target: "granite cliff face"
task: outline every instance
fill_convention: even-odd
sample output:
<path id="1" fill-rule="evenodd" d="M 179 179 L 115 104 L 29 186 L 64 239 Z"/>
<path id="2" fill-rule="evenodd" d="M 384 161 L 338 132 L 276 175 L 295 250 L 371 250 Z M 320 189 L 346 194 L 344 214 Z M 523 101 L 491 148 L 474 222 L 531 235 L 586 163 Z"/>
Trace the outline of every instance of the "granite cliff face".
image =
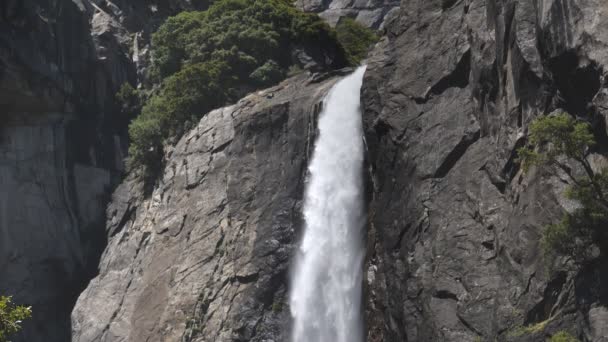
<path id="1" fill-rule="evenodd" d="M 308 158 L 312 150 L 320 101 L 337 78 L 314 80 L 305 73 L 275 87 L 246 97 L 235 105 L 213 111 L 205 115 L 197 127 L 182 137 L 176 145 L 168 148 L 167 163 L 162 179 L 148 196 L 138 180 L 129 179 L 119 186 L 107 211 L 109 243 L 100 264 L 100 273 L 80 297 L 73 313 L 73 341 L 83 342 L 106 341 L 286 341 L 289 327 L 289 310 L 286 303 L 288 269 L 296 236 L 301 224 L 301 201 Z"/>
<path id="2" fill-rule="evenodd" d="M 127 118 L 120 117 L 112 96 L 123 82 L 145 83 L 150 33 L 164 18 L 181 10 L 206 8 L 207 1 L 58 1 L 8 0 L 0 5 L 0 294 L 15 294 L 15 301 L 34 306 L 35 315 L 16 342 L 118 341 L 286 341 L 290 314 L 286 302 L 288 268 L 301 225 L 301 200 L 321 99 L 342 73 L 318 75 L 301 74 L 273 88 L 248 96 L 234 105 L 208 113 L 195 128 L 166 149 L 164 174 L 152 189 L 147 189 L 131 174 L 109 196 L 123 169 Z M 608 62 L 608 7 L 600 0 L 522 0 L 328 1 L 300 0 L 299 7 L 318 13 L 334 25 L 343 16 L 355 17 L 370 27 L 382 27 L 385 36 L 372 52 L 362 92 L 368 168 L 368 229 L 365 289 L 367 341 L 542 341 L 558 330 L 570 331 L 584 341 L 608 341 L 608 262 L 601 258 L 578 270 L 562 258 L 544 260 L 538 245 L 542 226 L 557 219 L 570 204 L 563 200 L 565 180 L 539 172 L 521 173 L 514 150 L 525 143 L 526 127 L 538 115 L 562 110 L 592 120 L 601 146 L 594 157 L 596 165 L 602 165 L 607 141 L 608 100 L 604 67 Z"/>
<path id="3" fill-rule="evenodd" d="M 568 266 L 563 259 L 544 260 L 539 244 L 542 226 L 557 221 L 569 204 L 562 200 L 566 180 L 536 172 L 524 176 L 516 160 L 516 148 L 525 143 L 526 127 L 537 116 L 561 110 L 592 120 L 601 147 L 594 158 L 600 165 L 606 145 L 605 67 L 608 62 L 608 23 L 605 3 L 591 0 L 519 1 L 435 1 L 402 1 L 400 12 L 386 27 L 387 35 L 373 52 L 363 90 L 370 179 L 367 298 L 368 341 L 541 341 L 557 331 L 566 330 L 585 341 L 608 341 L 608 293 L 606 261 L 601 258 L 579 270 Z"/>
<path id="4" fill-rule="evenodd" d="M 69 316 L 76 298 L 95 271 L 98 257 L 104 246 L 105 236 L 103 225 L 105 199 L 121 152 L 120 132 L 114 129 L 111 118 L 105 118 L 108 102 L 105 94 L 111 86 L 108 77 L 116 76 L 118 82 L 126 79 L 129 72 L 124 62 L 116 61 L 114 73 L 107 70 L 107 64 L 97 58 L 94 42 L 88 32 L 88 22 L 82 8 L 68 1 L 5 1 L 0 6 L 0 186 L 0 293 L 14 296 L 15 301 L 36 307 L 36 314 L 26 325 L 21 341 L 67 341 L 70 335 Z"/>

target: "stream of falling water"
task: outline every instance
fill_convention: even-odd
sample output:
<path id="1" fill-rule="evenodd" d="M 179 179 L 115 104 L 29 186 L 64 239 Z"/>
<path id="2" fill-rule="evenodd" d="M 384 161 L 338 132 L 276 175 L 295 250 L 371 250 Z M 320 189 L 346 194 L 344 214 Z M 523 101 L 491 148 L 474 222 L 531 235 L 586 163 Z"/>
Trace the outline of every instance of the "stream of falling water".
<path id="1" fill-rule="evenodd" d="M 362 342 L 361 295 L 363 249 L 362 242 L 362 229 L 365 219 L 363 207 L 363 153 L 362 126 L 360 108 L 360 93 L 365 67 L 360 67 L 352 74 L 341 80 L 332 88 L 324 102 L 324 107 L 319 120 L 319 134 L 309 168 L 310 178 L 306 189 L 304 206 L 305 232 L 296 257 L 290 295 L 290 308 L 293 320 L 292 342 Z"/>

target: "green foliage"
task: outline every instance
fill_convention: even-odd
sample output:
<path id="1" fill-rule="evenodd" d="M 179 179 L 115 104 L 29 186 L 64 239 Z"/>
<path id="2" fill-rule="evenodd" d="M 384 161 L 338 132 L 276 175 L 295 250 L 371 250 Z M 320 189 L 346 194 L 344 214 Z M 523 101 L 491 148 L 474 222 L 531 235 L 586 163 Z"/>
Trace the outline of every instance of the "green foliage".
<path id="1" fill-rule="evenodd" d="M 277 63 L 272 60 L 270 60 L 258 68 L 252 73 L 251 73 L 250 77 L 257 85 L 264 86 L 274 84 L 285 78 L 286 73 L 284 69 L 280 67 Z"/>
<path id="2" fill-rule="evenodd" d="M 358 65 L 365 57 L 371 46 L 378 41 L 378 36 L 370 29 L 364 26 L 351 18 L 343 18 L 336 27 L 336 30 L 338 39 L 343 46 L 347 54 L 347 59 L 351 65 Z"/>
<path id="3" fill-rule="evenodd" d="M 20 330 L 22 321 L 31 317 L 31 307 L 18 306 L 13 303 L 11 297 L 0 296 L 0 342 L 7 342 L 9 337 Z"/>
<path id="4" fill-rule="evenodd" d="M 573 228 L 570 224 L 570 215 L 565 215 L 563 219 L 558 223 L 549 225 L 544 228 L 541 240 L 541 246 L 545 255 L 549 255 L 553 252 L 564 253 L 568 253 L 568 251 L 575 251 L 574 241 L 572 238 L 575 234 Z"/>
<path id="5" fill-rule="evenodd" d="M 599 248 L 605 248 L 605 227 L 608 223 L 608 170 L 594 172 L 587 159 L 591 149 L 595 144 L 595 140 L 588 123 L 577 121 L 566 113 L 555 116 L 549 116 L 537 119 L 531 124 L 529 140 L 531 147 L 524 147 L 518 150 L 520 160 L 525 171 L 529 170 L 533 166 L 543 166 L 562 171 L 570 178 L 572 185 L 566 193 L 566 197 L 578 203 L 579 207 L 572 212 L 565 214 L 559 223 L 550 225 L 544 229 L 541 243 L 543 250 L 546 254 L 554 252 L 568 255 L 580 260 L 586 258 L 593 243 L 600 243 Z M 573 163 L 581 167 L 584 172 L 584 176 L 575 176 L 569 163 Z"/>
<path id="6" fill-rule="evenodd" d="M 543 332 L 547 325 L 551 320 L 552 319 L 547 319 L 549 320 L 542 321 L 538 323 L 527 326 L 521 326 L 516 328 L 509 333 L 510 338 L 511 337 L 520 337 L 526 335 L 530 335 L 537 334 Z"/>
<path id="7" fill-rule="evenodd" d="M 567 114 L 562 114 L 555 116 L 550 116 L 542 117 L 534 121 L 530 126 L 530 132 L 529 141 L 531 145 L 536 146 L 543 144 L 548 144 L 549 148 L 543 154 L 525 147 L 519 150 L 519 156 L 526 171 L 532 166 L 547 164 L 555 166 L 560 166 L 559 158 L 564 157 L 573 159 L 579 162 L 583 162 L 587 156 L 590 147 L 596 144 L 589 124 L 585 122 L 579 122 Z"/>
<path id="8" fill-rule="evenodd" d="M 138 101 L 139 98 L 137 90 L 132 87 L 128 82 L 124 82 L 121 86 L 119 90 L 116 94 L 116 99 L 122 104 L 126 104 L 128 105 L 133 103 L 134 102 Z"/>
<path id="9" fill-rule="evenodd" d="M 163 140 L 172 135 L 181 134 L 188 124 L 193 122 L 206 112 L 223 104 L 230 96 L 232 82 L 227 65 L 220 62 L 189 64 L 177 73 L 167 78 L 163 83 L 163 87 L 157 95 L 151 97 L 147 104 L 143 107 L 141 115 L 129 125 L 131 144 L 129 151 L 131 163 L 137 165 L 151 165 L 161 158 Z"/>
<path id="10" fill-rule="evenodd" d="M 577 338 L 565 331 L 561 331 L 553 335 L 549 341 L 550 342 L 580 342 Z"/>
<path id="11" fill-rule="evenodd" d="M 139 92 L 128 83 L 124 82 L 115 96 L 117 101 L 120 106 L 121 113 L 129 117 L 133 117 L 139 114 L 141 107 L 141 98 Z"/>
<path id="12" fill-rule="evenodd" d="M 208 111 L 226 104 L 257 88 L 274 84 L 285 78 L 289 67 L 293 65 L 291 52 L 294 47 L 313 46 L 336 54 L 336 66 L 342 66 L 346 62 L 344 50 L 338 42 L 334 31 L 316 15 L 303 13 L 295 8 L 289 0 L 218 0 L 205 12 L 184 12 L 168 19 L 152 37 L 152 57 L 151 78 L 162 83 L 161 88 L 148 100 L 141 113 L 130 125 L 130 164 L 134 166 L 143 165 L 150 166 L 162 159 L 162 145 L 164 140 L 173 135 L 181 134 L 189 123 L 195 122 Z M 130 99 L 130 90 L 121 90 L 120 97 Z"/>
<path id="13" fill-rule="evenodd" d="M 277 313 L 281 312 L 283 309 L 283 304 L 280 302 L 274 302 L 272 305 L 272 312 Z"/>
<path id="14" fill-rule="evenodd" d="M 271 60 L 283 68 L 287 68 L 291 61 L 290 50 L 291 46 L 312 43 L 339 46 L 334 33 L 317 15 L 304 13 L 298 10 L 288 0 L 221 0 L 214 3 L 206 12 L 184 12 L 167 20 L 152 37 L 153 75 L 162 79 L 180 70 L 184 64 L 188 64 L 221 60 L 230 65 L 234 74 L 242 81 L 250 81 L 249 76 L 257 69 Z"/>

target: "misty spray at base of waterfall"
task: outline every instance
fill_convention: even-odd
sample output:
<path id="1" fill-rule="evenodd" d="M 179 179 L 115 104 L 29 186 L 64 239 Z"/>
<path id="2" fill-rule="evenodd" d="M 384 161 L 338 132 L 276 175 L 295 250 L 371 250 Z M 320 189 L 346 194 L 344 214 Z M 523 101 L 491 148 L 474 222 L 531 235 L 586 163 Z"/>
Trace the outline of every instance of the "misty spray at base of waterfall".
<path id="1" fill-rule="evenodd" d="M 362 228 L 365 222 L 363 203 L 363 159 L 364 151 L 360 105 L 360 93 L 365 67 L 360 67 L 354 73 L 339 81 L 330 91 L 324 102 L 324 108 L 320 116 L 318 125 L 319 133 L 309 170 L 309 176 L 304 205 L 305 230 L 296 258 L 290 292 L 290 308 L 293 319 L 292 342 L 362 342 L 361 296 L 363 248 L 362 243 Z"/>

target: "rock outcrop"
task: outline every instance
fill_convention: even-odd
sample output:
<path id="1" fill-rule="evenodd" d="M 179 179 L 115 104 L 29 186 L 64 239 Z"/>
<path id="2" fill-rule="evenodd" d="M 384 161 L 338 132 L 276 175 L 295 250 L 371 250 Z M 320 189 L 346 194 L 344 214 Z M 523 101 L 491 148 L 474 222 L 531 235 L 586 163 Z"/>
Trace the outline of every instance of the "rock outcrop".
<path id="1" fill-rule="evenodd" d="M 296 5 L 305 12 L 309 12 L 318 13 L 320 17 L 327 21 L 330 25 L 334 26 L 344 17 L 354 18 L 359 22 L 368 27 L 376 29 L 382 29 L 386 20 L 398 12 L 399 0 L 369 0 L 365 1 L 355 0 L 297 0 Z"/>
<path id="2" fill-rule="evenodd" d="M 107 212 L 109 243 L 101 261 L 100 272 L 79 298 L 72 317 L 75 342 L 168 341 L 286 341 L 289 328 L 289 312 L 286 299 L 288 273 L 294 242 L 301 225 L 301 202 L 308 159 L 313 147 L 317 116 L 323 96 L 335 82 L 335 77 L 310 77 L 305 72 L 273 88 L 247 96 L 235 105 L 213 111 L 205 115 L 196 128 L 185 134 L 174 146 L 166 147 L 166 165 L 162 178 L 149 194 L 136 178 L 130 178 L 117 188 Z"/>
<path id="3" fill-rule="evenodd" d="M 561 110 L 592 120 L 601 148 L 597 150 L 599 159 L 606 147 L 605 68 L 608 64 L 608 22 L 605 3 L 592 0 L 489 1 L 481 0 L 459 1 L 434 0 L 428 1 L 403 1 L 398 15 L 386 25 L 387 34 L 371 56 L 363 91 L 365 129 L 369 150 L 369 224 L 366 292 L 368 341 L 542 341 L 561 329 L 578 336 L 581 341 L 608 341 L 608 301 L 606 260 L 600 259 L 582 268 L 571 267 L 564 258 L 544 258 L 539 243 L 543 226 L 559 219 L 565 207 L 563 196 L 566 181 L 537 172 L 523 174 L 517 161 L 516 149 L 524 144 L 528 124 L 537 116 Z"/>

